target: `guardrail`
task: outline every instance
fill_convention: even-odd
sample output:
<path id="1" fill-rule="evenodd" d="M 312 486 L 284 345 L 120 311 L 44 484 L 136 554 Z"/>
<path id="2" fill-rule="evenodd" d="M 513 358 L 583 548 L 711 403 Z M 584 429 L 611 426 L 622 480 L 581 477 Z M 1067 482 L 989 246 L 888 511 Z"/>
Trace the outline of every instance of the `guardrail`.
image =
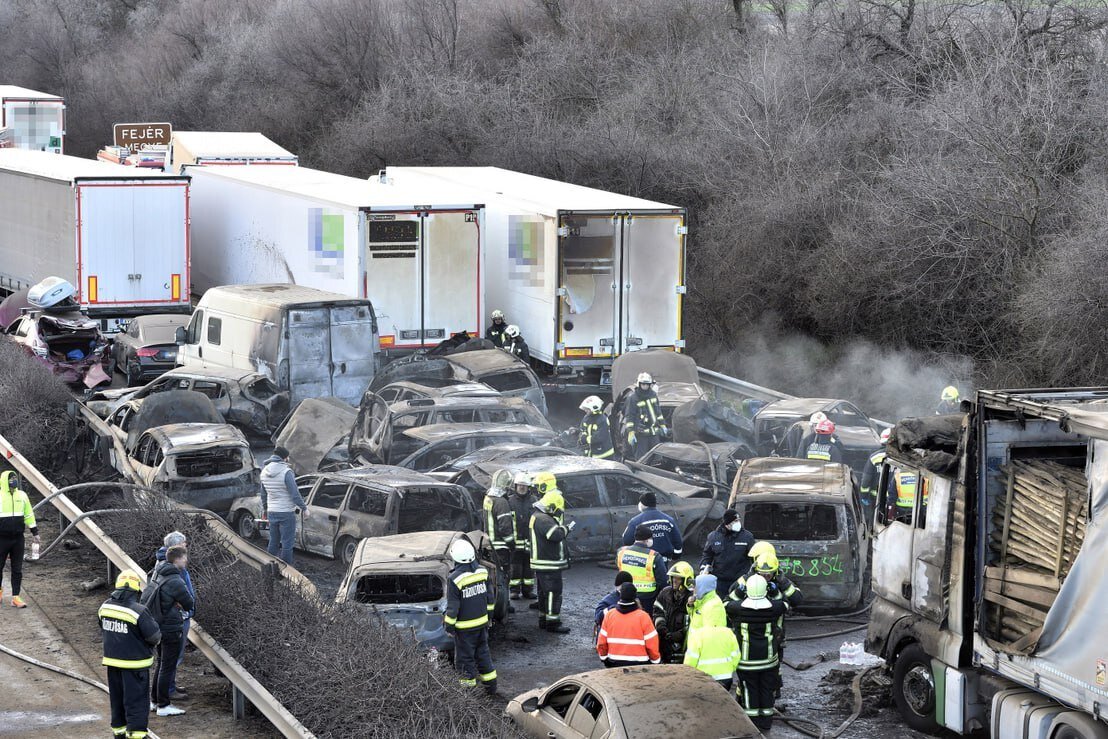
<path id="1" fill-rule="evenodd" d="M 222 674 L 229 679 L 239 694 L 249 700 L 284 737 L 313 738 L 313 734 L 305 727 L 204 629 L 195 617 L 190 624 L 189 639 Z M 120 570 L 131 569 L 144 578 L 144 572 L 133 559 L 114 542 L 95 522 L 88 518 L 79 519 L 84 512 L 64 494 L 54 495 L 59 489 L 1 435 L 0 437 L 0 453 L 20 474 L 22 478 L 33 486 L 57 508 L 62 515 L 70 521 L 77 521 L 76 526 L 100 552 Z M 236 705 L 242 702 L 236 697 Z"/>

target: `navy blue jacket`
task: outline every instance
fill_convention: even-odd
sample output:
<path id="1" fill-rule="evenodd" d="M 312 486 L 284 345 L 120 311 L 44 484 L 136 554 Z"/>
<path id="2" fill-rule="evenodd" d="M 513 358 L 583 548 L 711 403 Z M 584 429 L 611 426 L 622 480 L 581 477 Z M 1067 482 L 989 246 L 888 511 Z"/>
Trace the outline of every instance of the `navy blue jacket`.
<path id="1" fill-rule="evenodd" d="M 618 590 L 613 590 L 603 597 L 596 606 L 594 612 L 594 617 L 597 628 L 600 626 L 607 611 L 617 606 L 619 599 L 619 594 Z"/>
<path id="2" fill-rule="evenodd" d="M 699 565 L 710 565 L 712 574 L 717 577 L 717 592 L 725 599 L 731 585 L 742 575 L 746 574 L 752 565 L 749 550 L 755 542 L 755 536 L 745 528 L 738 532 L 733 532 L 721 525 L 710 533 L 706 542 Z"/>
<path id="3" fill-rule="evenodd" d="M 622 538 L 623 546 L 629 546 L 635 543 L 635 529 L 640 525 L 645 525 L 652 531 L 653 539 L 652 549 L 663 555 L 669 561 L 682 554 L 683 544 L 682 534 L 676 520 L 671 516 L 654 508 L 646 508 L 629 521 Z"/>

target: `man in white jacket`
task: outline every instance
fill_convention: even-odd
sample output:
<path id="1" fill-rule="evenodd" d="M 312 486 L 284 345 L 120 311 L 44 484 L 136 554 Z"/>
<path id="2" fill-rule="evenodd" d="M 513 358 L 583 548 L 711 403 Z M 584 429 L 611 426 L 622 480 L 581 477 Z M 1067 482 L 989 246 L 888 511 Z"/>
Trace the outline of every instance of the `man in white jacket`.
<path id="1" fill-rule="evenodd" d="M 295 538 L 297 516 L 306 505 L 297 488 L 294 474 L 288 463 L 289 451 L 283 447 L 277 447 L 271 457 L 265 461 L 261 473 L 261 498 L 263 517 L 268 519 L 270 527 L 269 543 L 267 549 L 270 554 L 278 556 L 289 565 L 293 564 L 293 549 Z"/>

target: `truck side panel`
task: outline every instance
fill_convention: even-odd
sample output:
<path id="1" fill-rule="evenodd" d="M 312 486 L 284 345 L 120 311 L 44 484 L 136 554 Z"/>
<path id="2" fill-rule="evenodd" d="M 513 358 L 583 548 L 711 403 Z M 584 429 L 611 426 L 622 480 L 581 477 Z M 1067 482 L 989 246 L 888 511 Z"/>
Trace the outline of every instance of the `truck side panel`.
<path id="1" fill-rule="evenodd" d="M 45 277 L 55 275 L 77 284 L 75 206 L 74 192 L 70 186 L 60 182 L 0 170 L 0 287 L 5 291 L 14 291 L 29 287 Z"/>

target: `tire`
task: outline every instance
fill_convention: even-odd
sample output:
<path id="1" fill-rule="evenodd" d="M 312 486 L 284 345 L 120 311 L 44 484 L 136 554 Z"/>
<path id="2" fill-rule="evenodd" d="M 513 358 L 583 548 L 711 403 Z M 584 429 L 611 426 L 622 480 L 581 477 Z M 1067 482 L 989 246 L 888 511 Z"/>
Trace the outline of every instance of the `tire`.
<path id="1" fill-rule="evenodd" d="M 340 560 L 345 567 L 349 567 L 353 560 L 353 556 L 360 541 L 348 536 L 344 536 L 337 541 L 336 550 L 336 558 Z"/>
<path id="2" fill-rule="evenodd" d="M 935 719 L 935 709 L 936 697 L 930 657 L 918 644 L 910 644 L 899 654 L 894 665 L 892 690 L 894 703 L 904 720 L 912 729 L 926 733 L 936 733 L 942 728 Z"/>
<path id="3" fill-rule="evenodd" d="M 249 511 L 242 511 L 235 517 L 235 532 L 246 541 L 255 541 L 258 537 L 258 531 L 254 521 L 253 517 Z"/>
<path id="4" fill-rule="evenodd" d="M 134 387 L 141 384 L 141 375 L 134 366 L 128 363 L 126 369 L 126 381 L 128 387 Z"/>

